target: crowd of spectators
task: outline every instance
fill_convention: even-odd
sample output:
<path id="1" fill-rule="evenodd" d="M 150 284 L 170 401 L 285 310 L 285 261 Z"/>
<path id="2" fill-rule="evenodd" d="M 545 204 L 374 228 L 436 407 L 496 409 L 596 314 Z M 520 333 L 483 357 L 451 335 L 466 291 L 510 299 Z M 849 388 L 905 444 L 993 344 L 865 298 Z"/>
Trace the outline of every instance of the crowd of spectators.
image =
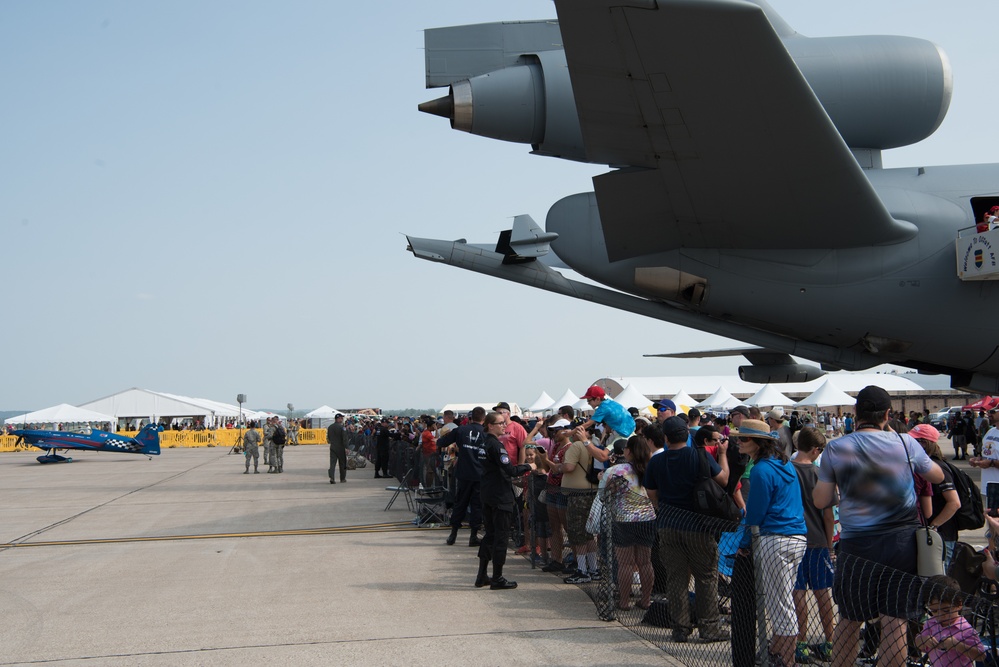
<path id="1" fill-rule="evenodd" d="M 927 415 L 896 416 L 884 391 L 872 386 L 860 393 L 856 410 L 841 417 L 739 406 L 722 415 L 680 410 L 669 399 L 656 402 L 654 415 L 616 405 L 596 387 L 588 393 L 592 414 L 583 417 L 566 405 L 551 417 L 524 421 L 500 403 L 491 413 L 359 424 L 375 437 L 408 444 L 452 479 L 453 509 L 448 544 L 453 544 L 462 525 L 471 527 L 470 543 L 477 544 L 483 504 L 476 501 L 486 440 L 491 432 L 501 444 L 504 460 L 518 472 L 510 478 L 515 510 L 509 529 L 515 548 L 547 572 L 560 574 L 567 584 L 587 584 L 610 577 L 618 610 L 648 610 L 662 600 L 674 643 L 732 641 L 733 664 L 740 664 L 735 645 L 737 620 L 731 616 L 732 634 L 726 627 L 726 595 L 739 583 L 725 563 L 743 558 L 762 573 L 767 590 L 763 604 L 768 621 L 771 664 L 826 662 L 846 666 L 858 658 L 860 627 L 869 620 L 880 627 L 879 664 L 904 665 L 909 652 L 921 650 L 905 629 L 923 615 L 915 566 L 914 530 L 921 519 L 941 533 L 949 562 L 956 539 L 954 485 L 938 443 L 942 434 L 926 422 Z M 742 525 L 725 525 L 706 511 L 700 498 L 705 480 L 717 485 L 730 500 Z M 610 520 L 604 525 L 594 519 L 594 506 Z M 435 476 L 423 468 L 419 480 L 426 485 Z M 958 593 L 943 591 L 941 600 L 954 602 Z M 751 541 L 747 526 L 758 527 L 759 538 Z M 881 569 L 903 574 L 903 579 L 884 575 Z M 489 582 L 481 567 L 477 585 Z M 808 629 L 811 615 L 820 634 Z M 737 536 L 726 548 L 726 532 Z"/>

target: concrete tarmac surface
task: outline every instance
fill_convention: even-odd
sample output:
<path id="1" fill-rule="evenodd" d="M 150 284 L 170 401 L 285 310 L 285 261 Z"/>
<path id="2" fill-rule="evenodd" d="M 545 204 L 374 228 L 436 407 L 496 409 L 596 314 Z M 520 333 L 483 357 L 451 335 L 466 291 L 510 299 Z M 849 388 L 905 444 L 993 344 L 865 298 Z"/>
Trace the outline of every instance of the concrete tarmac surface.
<path id="1" fill-rule="evenodd" d="M 668 657 L 618 624 L 599 621 L 592 601 L 580 590 L 510 554 L 505 574 L 521 586 L 512 592 L 473 588 L 477 559 L 463 528 L 456 546 L 445 546 L 446 529 L 414 528 L 402 497 L 386 512 L 388 480 L 373 480 L 373 467 L 348 472 L 347 484 L 327 482 L 328 448 L 321 446 L 288 446 L 284 474 L 242 474 L 244 457 L 220 448 L 164 450 L 160 457 L 72 451 L 73 463 L 40 465 L 35 451 L 0 454 L 0 665 L 407 665 L 670 665 Z"/>

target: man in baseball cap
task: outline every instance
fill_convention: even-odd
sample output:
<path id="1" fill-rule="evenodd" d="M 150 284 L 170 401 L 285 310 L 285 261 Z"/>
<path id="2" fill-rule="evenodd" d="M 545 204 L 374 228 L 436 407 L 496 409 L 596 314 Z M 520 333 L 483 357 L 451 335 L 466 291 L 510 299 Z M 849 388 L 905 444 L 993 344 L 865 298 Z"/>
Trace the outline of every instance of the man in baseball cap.
<path id="1" fill-rule="evenodd" d="M 671 399 L 661 399 L 653 404 L 657 412 L 657 423 L 662 424 L 668 419 L 676 415 L 676 405 Z"/>

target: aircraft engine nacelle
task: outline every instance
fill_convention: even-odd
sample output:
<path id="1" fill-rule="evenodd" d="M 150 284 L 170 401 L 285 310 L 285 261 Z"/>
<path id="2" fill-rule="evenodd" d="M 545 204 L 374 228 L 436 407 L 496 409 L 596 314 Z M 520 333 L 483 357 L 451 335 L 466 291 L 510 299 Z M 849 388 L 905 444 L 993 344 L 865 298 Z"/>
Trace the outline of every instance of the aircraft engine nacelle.
<path id="1" fill-rule="evenodd" d="M 768 365 L 756 365 L 740 366 L 738 370 L 739 376 L 743 381 L 762 384 L 773 383 L 793 383 L 813 381 L 826 374 L 817 367 L 806 364 L 796 364 Z"/>
<path id="2" fill-rule="evenodd" d="M 951 100 L 953 80 L 949 61 L 943 51 L 929 41 L 904 36 L 858 36 L 822 38 L 793 37 L 784 41 L 786 47 L 848 146 L 853 148 L 886 149 L 913 144 L 930 136 L 944 119 Z"/>
<path id="3" fill-rule="evenodd" d="M 521 56 L 519 64 L 453 82 L 447 96 L 419 105 L 421 111 L 449 118 L 453 129 L 495 139 L 531 145 L 534 153 L 585 162 L 582 137 L 574 103 L 564 50 L 552 50 Z"/>
<path id="4" fill-rule="evenodd" d="M 483 56 L 483 49 L 443 48 L 447 45 L 488 42 L 493 35 L 509 35 L 517 29 L 547 30 L 557 35 L 557 25 L 521 23 L 461 26 L 427 32 L 428 73 L 433 63 L 446 59 L 447 67 L 466 72 L 467 79 L 428 74 L 428 86 L 449 85 L 449 95 L 418 105 L 421 111 L 448 118 L 453 129 L 500 140 L 529 144 L 536 154 L 587 162 L 564 50 L 551 48 L 557 38 L 550 35 L 536 39 L 537 51 L 504 52 L 504 58 Z M 810 38 L 796 34 L 783 40 L 785 46 L 849 147 L 861 149 L 888 149 L 915 143 L 931 135 L 941 123 L 949 107 L 952 91 L 952 72 L 946 55 L 930 41 L 902 36 L 861 36 Z"/>

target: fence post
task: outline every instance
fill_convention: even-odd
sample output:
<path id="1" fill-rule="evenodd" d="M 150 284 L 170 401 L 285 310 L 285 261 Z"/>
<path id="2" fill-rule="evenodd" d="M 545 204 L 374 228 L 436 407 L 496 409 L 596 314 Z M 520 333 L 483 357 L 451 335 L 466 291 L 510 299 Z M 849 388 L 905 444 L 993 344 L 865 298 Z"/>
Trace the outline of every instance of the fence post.
<path id="1" fill-rule="evenodd" d="M 598 585 L 597 604 L 598 616 L 602 621 L 616 621 L 616 610 L 617 581 L 613 545 L 613 523 L 607 496 L 607 489 L 605 488 L 594 497 L 594 501 L 599 498 L 601 502 L 600 521 L 600 533 L 597 540 L 598 548 L 598 555 L 601 565 L 602 578 Z"/>
<path id="2" fill-rule="evenodd" d="M 761 665 L 769 664 L 769 647 L 764 600 L 766 593 L 764 579 L 760 562 L 762 556 L 760 552 L 760 539 L 759 526 L 750 526 L 752 543 L 752 558 L 753 562 L 757 632 L 757 655 L 756 664 Z"/>

